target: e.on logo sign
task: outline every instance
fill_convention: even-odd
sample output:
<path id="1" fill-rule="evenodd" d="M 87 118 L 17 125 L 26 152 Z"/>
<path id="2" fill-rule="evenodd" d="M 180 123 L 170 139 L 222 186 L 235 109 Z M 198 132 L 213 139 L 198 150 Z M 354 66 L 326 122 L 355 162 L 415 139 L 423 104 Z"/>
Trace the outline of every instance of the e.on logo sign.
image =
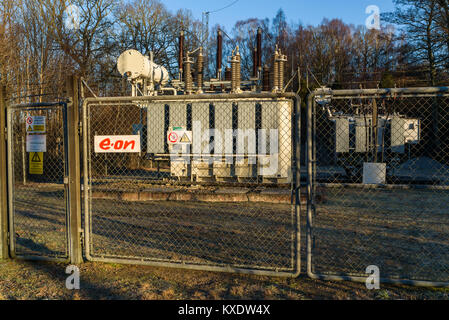
<path id="1" fill-rule="evenodd" d="M 95 148 L 95 153 L 141 153 L 141 148 L 140 135 L 133 136 L 95 136 L 94 140 Z"/>

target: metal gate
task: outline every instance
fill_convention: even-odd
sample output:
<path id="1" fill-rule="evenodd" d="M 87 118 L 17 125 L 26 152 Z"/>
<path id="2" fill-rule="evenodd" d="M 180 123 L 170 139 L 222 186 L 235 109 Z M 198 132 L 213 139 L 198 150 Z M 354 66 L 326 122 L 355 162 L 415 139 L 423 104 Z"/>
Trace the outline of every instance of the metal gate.
<path id="1" fill-rule="evenodd" d="M 241 94 L 237 95 L 100 98 L 88 99 L 83 104 L 84 147 L 85 253 L 88 260 L 207 270 L 282 276 L 298 276 L 300 269 L 299 242 L 299 100 L 292 94 Z"/>
<path id="2" fill-rule="evenodd" d="M 381 281 L 426 286 L 449 286 L 449 88 L 411 88 L 406 89 L 352 90 L 317 90 L 308 97 L 308 177 L 307 266 L 309 276 L 316 279 L 364 281 L 376 269 L 380 271 Z"/>
<path id="3" fill-rule="evenodd" d="M 46 103 L 8 106 L 7 114 L 8 140 L 8 175 L 9 209 L 9 239 L 11 256 L 17 258 L 62 261 L 69 261 L 67 174 L 68 170 L 67 147 L 67 104 L 59 103 Z"/>

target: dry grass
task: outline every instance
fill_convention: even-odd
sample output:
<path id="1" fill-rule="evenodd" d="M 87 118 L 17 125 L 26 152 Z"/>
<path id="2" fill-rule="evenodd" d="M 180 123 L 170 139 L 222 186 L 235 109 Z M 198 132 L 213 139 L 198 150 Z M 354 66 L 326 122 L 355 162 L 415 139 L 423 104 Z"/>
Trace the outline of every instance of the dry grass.
<path id="1" fill-rule="evenodd" d="M 317 204 L 317 214 L 314 221 L 314 270 L 318 272 L 363 274 L 366 266 L 374 264 L 381 267 L 382 276 L 408 277 L 426 280 L 449 280 L 449 213 L 447 207 L 449 196 L 446 191 L 404 190 L 375 190 L 331 189 L 324 191 L 324 201 Z M 286 267 L 290 252 L 291 208 L 287 205 L 222 203 L 218 204 L 151 202 L 129 204 L 125 201 L 110 202 L 101 199 L 94 202 L 94 248 L 97 253 L 124 254 L 129 253 L 138 256 L 204 262 L 242 263 L 256 261 L 267 266 L 279 265 Z M 449 299 L 449 291 L 445 289 L 422 289 L 398 286 L 383 286 L 381 291 L 368 291 L 363 284 L 315 281 L 303 276 L 297 279 L 287 279 L 215 273 L 96 263 L 86 263 L 81 266 L 82 290 L 73 292 L 65 289 L 65 265 L 6 260 L 0 263 L 0 299 L 266 299 Z M 61 190 L 25 190 L 17 199 L 16 208 L 18 216 L 16 227 L 18 248 L 26 252 L 64 253 L 64 202 L 59 195 Z M 304 260 L 304 238 L 302 238 L 302 256 Z"/>
<path id="2" fill-rule="evenodd" d="M 193 300 L 225 300 L 234 299 L 273 300 L 334 299 L 449 299 L 449 289 L 430 289 L 383 285 L 380 291 L 368 291 L 363 284 L 359 284 L 347 282 L 328 282 L 312 280 L 306 277 L 295 279 L 276 278 L 231 274 L 190 271 L 140 266 L 106 264 L 100 263 L 86 263 L 81 266 L 81 291 L 70 291 L 65 288 L 65 265 L 49 263 L 19 261 L 0 261 L 0 299 L 20 300 L 25 299 L 68 299 L 79 300 L 90 299 L 103 300 L 107 299 L 166 300 L 180 299 Z"/>

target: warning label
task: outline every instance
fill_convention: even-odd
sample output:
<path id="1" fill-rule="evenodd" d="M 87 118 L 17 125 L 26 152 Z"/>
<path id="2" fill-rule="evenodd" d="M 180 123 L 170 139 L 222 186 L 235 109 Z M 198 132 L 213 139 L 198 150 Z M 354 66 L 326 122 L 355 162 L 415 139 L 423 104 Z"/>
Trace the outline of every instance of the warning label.
<path id="1" fill-rule="evenodd" d="M 46 135 L 27 135 L 26 140 L 26 148 L 27 152 L 34 152 L 32 153 L 41 152 L 47 152 L 46 143 Z"/>
<path id="2" fill-rule="evenodd" d="M 180 130 L 176 130 L 174 131 L 169 131 L 167 134 L 167 141 L 169 145 L 188 145 L 192 144 L 192 135 L 193 137 L 192 131 Z"/>
<path id="3" fill-rule="evenodd" d="M 180 141 L 180 143 L 182 143 L 191 144 L 191 140 L 187 134 L 185 132 Z"/>
<path id="4" fill-rule="evenodd" d="M 44 153 L 42 152 L 31 152 L 29 156 L 29 173 L 33 175 L 42 175 L 43 173 L 43 159 Z"/>
<path id="5" fill-rule="evenodd" d="M 44 116 L 28 116 L 26 120 L 26 129 L 27 133 L 45 133 L 46 131 L 46 117 Z"/>

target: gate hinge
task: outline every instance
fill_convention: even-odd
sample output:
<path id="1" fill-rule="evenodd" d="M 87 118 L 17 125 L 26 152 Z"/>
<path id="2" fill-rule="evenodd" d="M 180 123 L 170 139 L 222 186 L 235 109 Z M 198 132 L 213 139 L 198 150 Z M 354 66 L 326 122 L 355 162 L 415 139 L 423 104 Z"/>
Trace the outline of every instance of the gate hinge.
<path id="1" fill-rule="evenodd" d="M 10 232 L 7 232 L 7 244 L 9 248 L 10 242 Z"/>
<path id="2" fill-rule="evenodd" d="M 4 129 L 5 139 L 6 142 L 8 139 L 8 129 L 6 126 Z"/>
<path id="3" fill-rule="evenodd" d="M 79 231 L 80 241 L 81 247 L 84 251 L 84 231 L 85 230 L 81 229 Z"/>
<path id="4" fill-rule="evenodd" d="M 78 131 L 79 136 L 82 136 L 83 126 L 82 122 L 79 122 Z"/>

